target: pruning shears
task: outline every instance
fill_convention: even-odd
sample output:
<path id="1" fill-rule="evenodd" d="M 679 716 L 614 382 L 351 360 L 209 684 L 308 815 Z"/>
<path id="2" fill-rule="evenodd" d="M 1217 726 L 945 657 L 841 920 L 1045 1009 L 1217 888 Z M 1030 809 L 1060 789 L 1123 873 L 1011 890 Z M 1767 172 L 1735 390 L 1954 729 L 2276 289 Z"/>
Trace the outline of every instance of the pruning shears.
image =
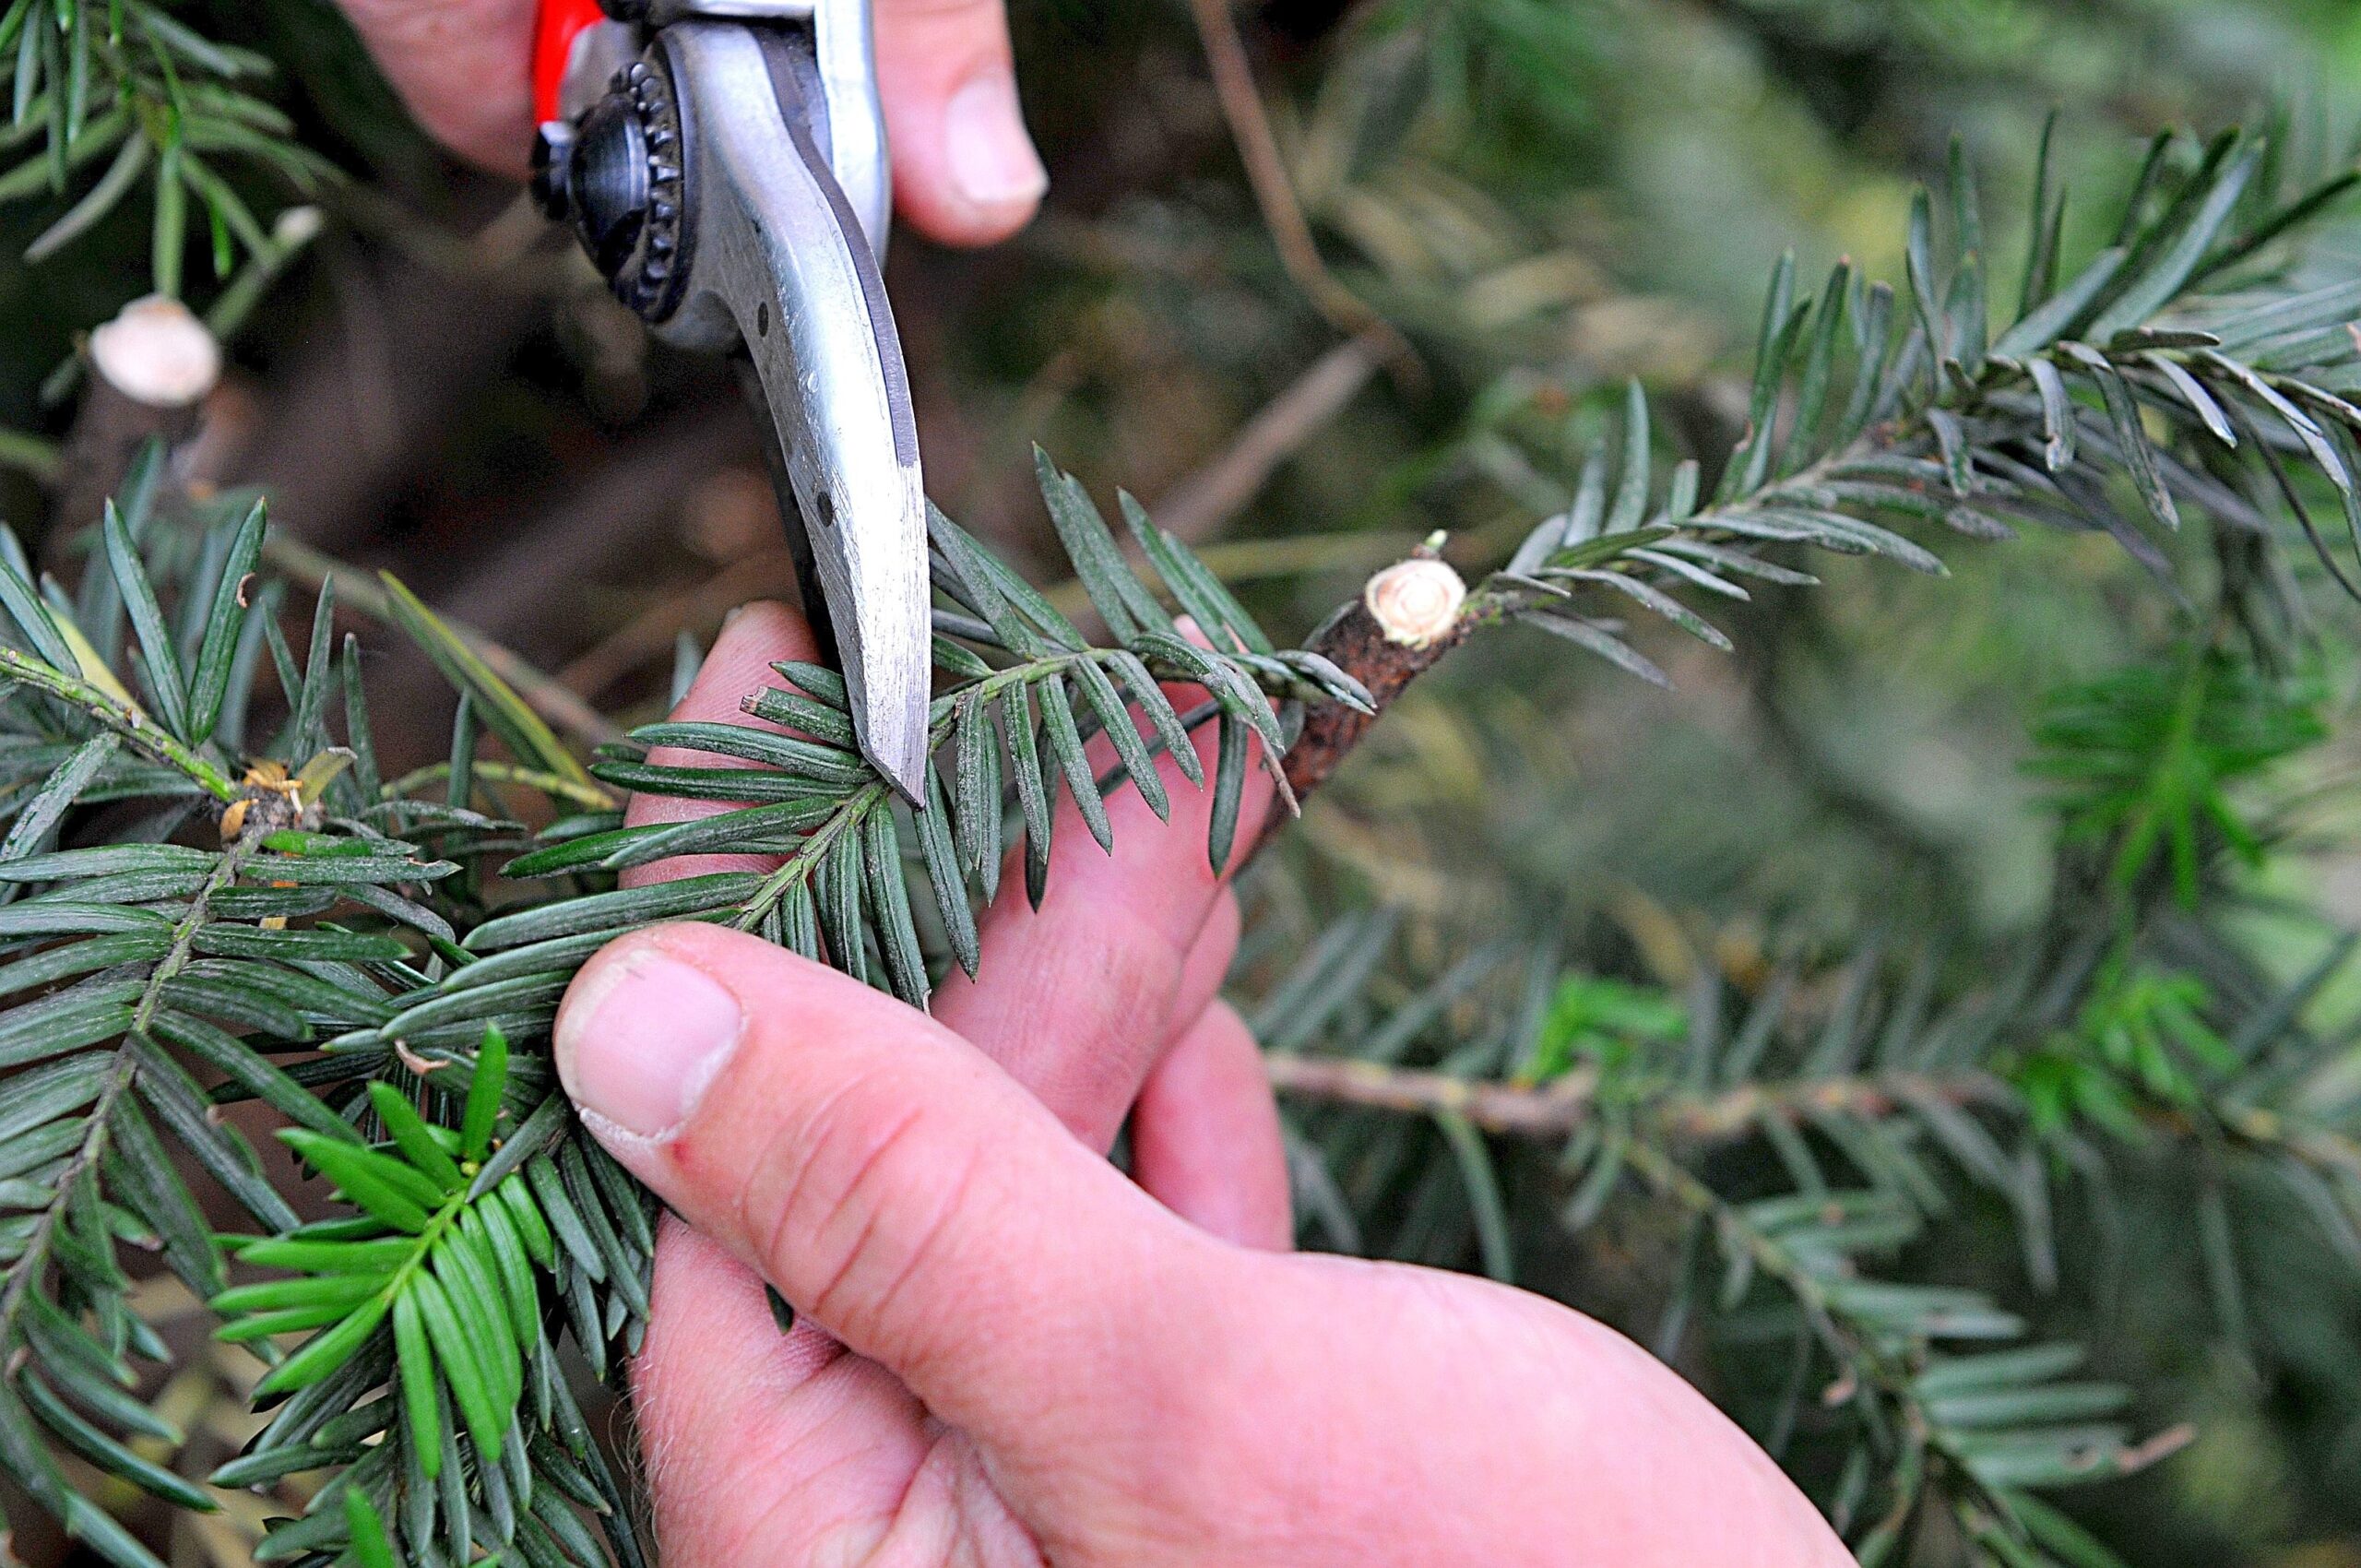
<path id="1" fill-rule="evenodd" d="M 759 419 L 813 627 L 842 672 L 860 750 L 907 798 L 923 801 L 931 665 L 927 509 L 906 367 L 879 268 L 891 213 L 890 171 L 875 76 L 868 0 L 540 0 L 535 84 L 540 122 L 534 189 L 547 215 L 568 224 L 621 300 L 670 344 L 734 357 Z"/>

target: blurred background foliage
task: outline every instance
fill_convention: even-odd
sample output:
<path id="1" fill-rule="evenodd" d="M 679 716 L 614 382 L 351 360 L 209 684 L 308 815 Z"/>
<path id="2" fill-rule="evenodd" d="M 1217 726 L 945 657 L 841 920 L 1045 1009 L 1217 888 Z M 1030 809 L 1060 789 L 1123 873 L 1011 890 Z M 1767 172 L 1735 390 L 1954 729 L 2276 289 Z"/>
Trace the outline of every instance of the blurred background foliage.
<path id="1" fill-rule="evenodd" d="M 1572 467 L 1638 377 L 1669 429 L 1710 459 L 1737 435 L 1762 278 L 1784 250 L 1813 279 L 1842 255 L 1896 279 L 1910 189 L 1940 174 L 1956 134 L 1982 172 L 1994 256 L 2022 255 L 2035 147 L 2049 112 L 2081 225 L 2116 209 L 2155 129 L 2263 120 L 2317 164 L 2345 162 L 2361 88 L 2361 8 L 2329 0 L 1271 0 L 1237 15 L 1278 153 L 1330 283 L 1311 291 L 1272 241 L 1185 0 L 1015 0 L 1019 64 L 1053 186 L 1041 220 L 998 252 L 955 255 L 903 236 L 889 264 L 936 500 L 973 529 L 1054 576 L 1027 445 L 1038 440 L 1101 494 L 1128 486 L 1223 572 L 1274 630 L 1296 636 L 1416 539 L 1447 529 L 1454 559 L 1488 566 L 1571 494 Z M 2355 619 L 2308 553 L 2285 564 L 2317 610 L 2317 637 L 2230 637 L 2213 610 L 2222 564 L 2203 529 L 2172 541 L 2185 601 L 2093 535 L 1951 547 L 1949 581 L 1830 560 L 1825 590 L 1766 589 L 1734 617 L 1737 655 L 1649 639 L 1679 689 L 1660 693 L 1525 632 L 1488 638 L 1412 690 L 1253 884 L 1242 983 L 1272 1045 L 1353 1051 L 1422 996 L 1430 1018 L 1389 1043 L 1452 1069 L 1543 1083 L 1584 1064 L 1610 1076 L 1695 1036 L 1704 995 L 1743 1013 L 1781 972 L 1834 976 L 1859 955 L 1903 991 L 1916 964 L 1946 998 L 2096 932 L 2062 1011 L 2012 1037 L 2033 1149 L 2138 1121 L 2219 1065 L 2225 1008 L 2291 987 L 2348 1093 L 2361 981 L 2321 961 L 2361 918 L 2361 820 L 2352 797 Z M 267 485 L 279 529 L 341 559 L 381 566 L 626 720 L 661 706 L 680 635 L 706 639 L 730 604 L 787 588 L 789 569 L 749 425 L 720 367 L 657 350 L 504 184 L 452 167 L 416 135 L 322 0 L 208 0 L 173 13 L 279 65 L 260 91 L 345 175 L 301 194 L 264 161 L 223 170 L 259 213 L 315 199 L 331 220 L 231 339 L 236 367 L 191 458 L 213 482 Z M 2135 1425 L 2195 1437 L 2172 1462 L 2076 1495 L 2074 1513 L 2133 1563 L 2361 1566 L 2361 1281 L 2283 1184 L 2218 1183 L 2161 1143 L 2129 1155 L 2103 1204 L 2058 1197 L 2059 1280 L 2021 1264 L 2023 1219 L 1998 1200 L 1964 1205 L 1905 1254 L 1909 1274 L 1989 1289 L 2140 1391 Z M 1684 1253 L 1671 1220 L 1615 1215 L 1569 1236 L 1554 1150 L 1477 1149 L 1448 1125 L 1377 1134 L 1307 1110 L 1308 1237 L 1513 1275 L 1652 1337 Z M 0 267 L 0 425 L 55 439 L 72 421 L 55 371 L 154 270 L 150 213 L 131 201 L 39 264 Z M 1671 1336 L 1682 1366 L 1773 1429 L 1797 1405 L 1785 1348 Z M 389 769 L 442 754 L 450 698 L 384 637 L 377 719 Z M 0 252 L 18 254 L 59 216 L 38 202 L 0 208 Z M 184 287 L 200 304 L 222 291 L 201 218 L 191 226 Z M 6 480 L 11 519 L 43 517 L 40 485 Z M 1809 1016 L 1844 1011 L 1835 981 L 1808 980 Z M 1400 331 L 1403 355 L 1335 290 Z M 1957 1559 L 1934 1537 L 1910 1561 Z"/>

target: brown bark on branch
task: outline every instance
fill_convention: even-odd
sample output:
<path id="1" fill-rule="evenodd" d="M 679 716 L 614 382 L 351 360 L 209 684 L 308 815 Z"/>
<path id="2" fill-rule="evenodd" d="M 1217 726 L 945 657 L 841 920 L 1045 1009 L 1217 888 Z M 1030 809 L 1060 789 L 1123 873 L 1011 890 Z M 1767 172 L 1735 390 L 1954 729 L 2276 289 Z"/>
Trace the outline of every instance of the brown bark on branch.
<path id="1" fill-rule="evenodd" d="M 1264 1064 L 1275 1089 L 1282 1095 L 1415 1115 L 1456 1114 L 1485 1132 L 1510 1136 L 1555 1137 L 1569 1134 L 1587 1117 L 1596 1086 L 1596 1075 L 1586 1071 L 1572 1073 L 1546 1086 L 1525 1086 L 1472 1079 L 1343 1057 L 1330 1058 L 1275 1052 L 1265 1054 Z"/>
<path id="2" fill-rule="evenodd" d="M 1273 1086 L 1281 1095 L 1417 1115 L 1456 1114 L 1486 1133 L 1549 1140 L 1569 1135 L 1592 1116 L 1599 1083 L 1595 1071 L 1580 1068 L 1542 1086 L 1477 1079 L 1354 1059 L 1273 1052 L 1264 1058 Z M 1887 1075 L 1744 1087 L 1717 1095 L 1672 1099 L 1657 1108 L 1657 1122 L 1668 1134 L 1691 1141 L 1718 1142 L 1741 1135 L 1769 1116 L 1793 1123 L 1813 1114 L 1845 1113 L 1874 1118 L 1889 1116 L 1914 1099 L 1964 1107 L 1992 1102 L 2004 1093 L 1996 1080 L 1979 1073 L 1952 1075 Z"/>

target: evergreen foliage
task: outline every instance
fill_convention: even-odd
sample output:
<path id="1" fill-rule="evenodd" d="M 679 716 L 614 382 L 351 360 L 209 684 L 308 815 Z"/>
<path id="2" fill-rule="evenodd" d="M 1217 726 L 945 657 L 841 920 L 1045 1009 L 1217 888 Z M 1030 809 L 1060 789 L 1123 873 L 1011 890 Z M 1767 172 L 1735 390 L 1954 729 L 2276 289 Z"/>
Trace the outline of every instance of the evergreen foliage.
<path id="1" fill-rule="evenodd" d="M 25 261 L 36 265 L 59 254 L 144 189 L 153 194 L 151 274 L 156 292 L 180 294 L 193 219 L 202 218 L 214 277 L 230 280 L 242 253 L 264 272 L 277 268 L 285 249 L 231 176 L 236 165 L 252 165 L 301 192 L 314 192 L 331 173 L 331 166 L 295 137 L 293 121 L 255 89 L 274 73 L 267 56 L 207 37 L 159 0 L 14 0 L 0 16 L 0 74 L 9 95 L 9 120 L 0 141 L 0 202 L 42 196 L 58 200 L 64 209 L 25 249 Z"/>
<path id="2" fill-rule="evenodd" d="M 1072 481 L 1044 466 L 1044 483 L 1115 641 L 1101 647 L 948 519 L 934 519 L 943 629 L 930 810 L 908 812 L 856 751 L 838 677 L 801 664 L 746 704 L 757 725 L 651 725 L 586 770 L 505 683 L 396 582 L 392 610 L 463 692 L 450 763 L 402 780 L 380 780 L 354 642 L 332 646 L 333 592 L 321 594 L 303 656 L 279 634 L 278 585 L 255 588 L 262 505 L 231 497 L 164 515 L 160 450 L 151 448 L 75 601 L 33 588 L 20 550 L 0 564 L 0 601 L 9 614 L 6 881 L 6 1064 L 29 1069 L 0 1086 L 12 1214 L 0 1323 L 27 1359 L 21 1398 L 0 1396 L 0 1452 L 29 1492 L 117 1562 L 154 1560 L 67 1483 L 45 1439 L 186 1507 L 208 1500 L 77 1413 L 153 1438 L 171 1431 L 125 1393 L 164 1348 L 130 1308 L 118 1245 L 148 1244 L 272 1367 L 255 1390 L 275 1418 L 214 1482 L 239 1487 L 332 1467 L 337 1479 L 262 1549 L 271 1562 L 346 1547 L 356 1519 L 396 1520 L 410 1561 L 468 1562 L 476 1546 L 542 1561 L 601 1561 L 575 1508 L 591 1509 L 623 1562 L 640 1560 L 629 1507 L 593 1446 L 556 1357 L 568 1343 L 600 1378 L 617 1373 L 645 1324 L 654 1205 L 575 1124 L 541 1049 L 572 973 L 616 932 L 669 919 L 728 920 L 923 1004 L 931 974 L 904 867 L 914 849 L 950 956 L 974 967 L 973 899 L 995 893 L 1005 829 L 1023 837 L 1032 896 L 1046 874 L 1051 802 L 1065 790 L 1102 843 L 1111 843 L 1085 732 L 1109 728 L 1130 783 L 1160 813 L 1169 805 L 1128 701 L 1195 775 L 1194 725 L 1218 728 L 1212 855 L 1228 861 L 1253 736 L 1275 756 L 1285 742 L 1272 694 L 1366 704 L 1358 683 L 1315 654 L 1275 648 L 1189 552 L 1130 507 L 1133 534 L 1213 647 L 1190 643 Z M 286 1123 L 279 1135 L 350 1206 L 350 1217 L 303 1225 L 215 1107 L 252 1099 Z M 782 854 L 782 868 L 616 889 L 614 873 L 683 853 Z M 263 1233 L 216 1240 L 165 1151 L 168 1135 L 246 1208 Z M 753 802 L 691 824 L 625 828 L 608 789 Z M 101 847 L 52 849 L 69 818 L 130 802 L 137 814 Z M 503 785 L 579 808 L 531 838 L 502 805 Z M 257 745 L 246 736 L 247 694 L 267 658 L 285 720 Z M 759 764 L 762 770 L 648 762 L 655 746 Z M 475 760 L 478 718 L 523 766 Z M 295 1276 L 228 1288 L 224 1258 Z M 1202 683 L 1204 710 L 1179 712 L 1159 683 Z"/>
<path id="3" fill-rule="evenodd" d="M 2180 658 L 2057 693 L 2034 736 L 2069 848 L 2056 908 L 2032 940 L 1987 952 L 1892 941 L 1837 956 L 1773 949 L 1699 956 L 1675 984 L 1569 967 L 1559 932 L 1433 959 L 1381 911 L 1329 922 L 1292 965 L 1275 917 L 1242 963 L 1254 1028 L 1298 1107 L 1299 1173 L 1312 1222 L 1335 1245 L 1523 1271 L 1533 1190 L 1563 1232 L 1619 1231 L 1661 1263 L 1659 1351 L 1698 1370 L 1823 1503 L 1865 1562 L 2114 1562 L 2054 1492 L 2148 1467 L 2185 1441 L 2043 1311 L 2119 1229 L 2122 1188 L 2184 1182 L 2195 1257 L 2226 1343 L 2252 1340 L 2240 1215 L 2265 1187 L 2361 1268 L 2361 1126 L 2343 1037 L 2309 1023 L 2353 940 L 2290 983 L 2262 975 L 2237 940 L 2251 876 L 2302 823 L 2298 767 L 2326 734 L 2296 565 L 2361 582 L 2361 406 L 2360 290 L 2296 250 L 2354 176 L 2296 169 L 2280 137 L 2157 137 L 2105 245 L 2077 258 L 2046 137 L 2023 267 L 1995 267 L 1965 161 L 1913 208 L 1898 289 L 1841 265 L 1811 297 L 1782 262 L 1765 301 L 1743 439 L 1713 461 L 1660 459 L 1668 434 L 1635 382 L 1616 440 L 1579 462 L 1571 505 L 1536 525 L 1468 599 L 1465 626 L 1531 625 L 1655 682 L 1641 617 L 1729 647 L 1697 606 L 1811 585 L 1805 548 L 1942 573 L 1931 539 L 2001 541 L 2025 526 L 2108 537 L 2192 609 Z M 458 693 L 447 758 L 400 778 L 383 776 L 358 642 L 335 638 L 332 590 L 291 643 L 254 496 L 184 494 L 153 452 L 125 483 L 70 593 L 0 538 L 0 1471 L 110 1562 L 160 1561 L 111 1510 L 124 1482 L 182 1510 L 219 1506 L 208 1485 L 303 1500 L 256 1552 L 267 1562 L 636 1563 L 653 1559 L 631 1483 L 593 1437 L 575 1372 L 617 1383 L 647 1314 L 655 1206 L 574 1123 L 544 1051 L 565 984 L 616 933 L 670 919 L 727 921 L 922 1005 L 933 982 L 979 962 L 976 919 L 1018 849 L 1027 897 L 1044 897 L 1059 796 L 1107 847 L 1106 796 L 1128 788 L 1163 814 L 1159 754 L 1214 796 L 1209 860 L 1231 867 L 1248 770 L 1276 765 L 1312 705 L 1375 706 L 1352 671 L 1273 639 L 1201 559 L 1123 495 L 1118 532 L 1078 481 L 1040 459 L 1040 492 L 1098 636 L 955 522 L 932 517 L 937 673 L 926 810 L 910 811 L 857 753 L 836 676 L 787 663 L 735 724 L 648 724 L 585 760 L 461 635 L 390 578 L 386 611 Z M 186 193 L 260 265 L 270 242 L 204 159 L 247 152 L 302 180 L 320 170 L 243 88 L 260 62 L 199 39 L 156 5 L 18 0 L 0 25 L 27 158 L 0 195 L 79 190 L 42 247 L 57 249 L 154 174 L 158 286 L 177 288 Z M 262 1360 L 259 1431 L 208 1478 L 173 1467 L 183 1432 L 148 1396 L 172 1351 L 137 1304 L 150 1253 Z M 312 1220 L 224 1110 L 275 1134 L 335 1194 L 336 1217 Z M 778 868 L 623 888 L 621 873 L 687 854 L 765 855 Z M 1995 1211 L 2018 1256 L 2005 1289 L 1945 1266 Z M 624 826 L 626 793 L 727 804 L 694 822 Z M 2200 517 L 2214 580 L 2176 572 L 2171 540 Z M 247 1216 L 217 1235 L 189 1170 Z"/>

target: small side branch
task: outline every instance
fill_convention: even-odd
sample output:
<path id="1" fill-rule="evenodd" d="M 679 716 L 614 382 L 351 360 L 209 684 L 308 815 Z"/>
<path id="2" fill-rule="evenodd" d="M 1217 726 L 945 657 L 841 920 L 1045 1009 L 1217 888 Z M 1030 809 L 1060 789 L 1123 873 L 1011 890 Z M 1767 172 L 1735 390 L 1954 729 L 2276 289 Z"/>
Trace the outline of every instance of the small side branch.
<path id="1" fill-rule="evenodd" d="M 1601 1084 L 1595 1071 L 1581 1067 L 1540 1086 L 1486 1080 L 1351 1059 L 1274 1052 L 1264 1055 L 1265 1067 L 1275 1088 L 1282 1095 L 1413 1115 L 1454 1114 L 1492 1135 L 1553 1140 L 1572 1134 L 1595 1114 Z M 1682 1142 L 1714 1143 L 1739 1137 L 1769 1117 L 1795 1123 L 1815 1114 L 1849 1114 L 1875 1119 L 1891 1115 L 1914 1099 L 1965 1107 L 1996 1102 L 2004 1092 L 1997 1081 L 1978 1073 L 1957 1075 L 1885 1075 L 1747 1086 L 1715 1095 L 1667 1097 L 1648 1113 L 1666 1134 Z"/>
<path id="2" fill-rule="evenodd" d="M 1417 354 L 1399 331 L 1328 271 L 1294 190 L 1255 83 L 1248 53 L 1228 0 L 1191 0 L 1220 105 L 1265 224 L 1287 274 L 1321 315 L 1341 332 L 1373 340 L 1400 374 L 1415 378 L 1423 374 Z"/>
<path id="3" fill-rule="evenodd" d="M 142 992 L 97 1099 L 87 1112 L 86 1133 L 62 1170 L 50 1182 L 52 1195 L 0 1287 L 0 1347 L 13 1348 L 18 1317 L 27 1296 L 44 1277 L 57 1229 L 76 1199 L 77 1185 L 95 1171 L 107 1155 L 115 1105 L 132 1089 L 138 1074 L 137 1041 L 146 1036 L 167 985 L 190 962 L 196 935 L 209 921 L 213 896 L 234 885 L 251 855 L 248 847 L 234 844 L 225 852 L 175 928 L 170 949 L 145 975 Z"/>
<path id="4" fill-rule="evenodd" d="M 224 804 L 242 799 L 241 788 L 211 762 L 167 732 L 148 717 L 85 680 L 66 674 L 17 649 L 0 647 L 0 682 L 19 683 L 77 707 L 151 759 L 181 773 Z"/>
<path id="5" fill-rule="evenodd" d="M 1544 1086 L 1531 1087 L 1474 1079 L 1357 1060 L 1273 1052 L 1264 1062 L 1275 1089 L 1284 1095 L 1413 1115 L 1455 1114 L 1483 1131 L 1498 1135 L 1552 1139 L 1571 1133 L 1589 1116 L 1597 1086 L 1596 1075 L 1586 1071 L 1571 1073 Z"/>

